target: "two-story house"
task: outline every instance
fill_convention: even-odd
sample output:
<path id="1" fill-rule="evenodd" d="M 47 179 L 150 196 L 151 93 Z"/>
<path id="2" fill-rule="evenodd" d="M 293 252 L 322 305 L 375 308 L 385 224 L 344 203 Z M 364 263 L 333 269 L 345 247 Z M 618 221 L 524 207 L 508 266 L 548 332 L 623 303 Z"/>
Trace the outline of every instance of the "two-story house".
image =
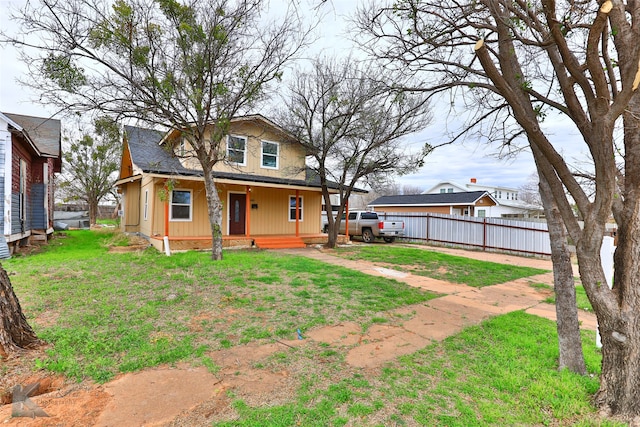
<path id="1" fill-rule="evenodd" d="M 527 203 L 519 199 L 518 189 L 502 186 L 492 186 L 479 184 L 476 178 L 471 178 L 468 183 L 461 184 L 451 181 L 441 181 L 421 194 L 443 194 L 484 191 L 490 194 L 497 204 L 489 209 L 482 209 L 476 210 L 476 216 L 511 218 L 523 218 L 540 217 L 543 212 L 542 206 L 538 206 Z M 468 212 L 460 211 L 455 211 L 454 214 L 468 215 Z"/>
<path id="2" fill-rule="evenodd" d="M 33 240 L 47 240 L 53 231 L 54 187 L 54 173 L 61 172 L 61 124 L 60 120 L 7 113 L 0 113 L 0 210 L 3 214 L 0 218 L 0 258 L 7 258 L 17 246 L 29 244 Z"/>
<path id="3" fill-rule="evenodd" d="M 319 179 L 306 168 L 305 151 L 301 144 L 277 125 L 261 115 L 251 115 L 231 119 L 229 134 L 221 144 L 227 160 L 214 166 L 215 182 L 223 208 L 223 246 L 293 247 L 313 243 L 326 242 L 326 236 L 320 233 L 320 218 L 322 197 Z M 202 169 L 197 159 L 189 155 L 190 147 L 177 131 L 162 134 L 156 131 L 134 127 L 126 127 L 122 161 L 117 187 L 122 196 L 121 209 L 121 228 L 123 232 L 136 233 L 148 239 L 158 250 L 164 250 L 164 236 L 168 237 L 170 249 L 194 249 L 211 247 L 211 235 Z"/>

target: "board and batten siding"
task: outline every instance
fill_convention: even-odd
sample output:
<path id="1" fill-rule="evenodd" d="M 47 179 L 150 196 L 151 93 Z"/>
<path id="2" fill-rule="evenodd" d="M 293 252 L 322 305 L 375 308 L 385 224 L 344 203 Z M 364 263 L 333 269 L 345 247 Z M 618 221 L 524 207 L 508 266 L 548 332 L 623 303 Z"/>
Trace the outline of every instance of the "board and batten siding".
<path id="1" fill-rule="evenodd" d="M 293 235 L 296 231 L 296 222 L 289 219 L 289 198 L 296 195 L 295 190 L 252 186 L 250 194 L 250 235 Z M 319 192 L 307 191 L 300 191 L 299 195 L 303 201 L 303 210 L 302 219 L 299 223 L 299 230 L 301 234 L 311 234 L 320 232 L 320 220 L 322 201 L 322 197 Z M 223 228 L 227 231 L 228 221 L 228 214 L 227 209 L 229 192 L 242 193 L 246 191 L 244 186 L 225 186 L 225 196 Z"/>
<path id="2" fill-rule="evenodd" d="M 122 207 L 123 215 L 121 218 L 121 230 L 124 232 L 138 232 L 140 227 L 140 207 L 139 203 L 140 187 L 140 181 L 136 181 L 125 184 L 123 187 Z"/>
<path id="3" fill-rule="evenodd" d="M 31 193 L 31 229 L 42 230 L 46 230 L 48 227 L 47 219 L 48 219 L 47 213 L 45 207 L 45 197 L 47 193 L 47 186 L 43 183 L 32 184 Z"/>
<path id="4" fill-rule="evenodd" d="M 5 130 L 0 130 L 0 211 L 0 230 L 3 230 L 0 233 L 0 259 L 6 259 L 10 257 L 10 251 L 4 234 L 9 230 L 5 230 L 5 218 L 8 214 L 7 209 L 8 211 L 9 206 L 7 206 L 5 195 L 10 193 L 10 182 L 6 179 L 7 173 L 5 168 L 9 167 L 9 177 L 10 173 L 11 162 L 6 159 L 7 147 L 11 147 L 11 134 Z M 7 192 L 7 185 L 9 188 L 9 192 Z"/>
<path id="5" fill-rule="evenodd" d="M 211 236 L 211 230 L 209 223 L 207 205 L 205 191 L 203 183 L 195 181 L 189 181 L 185 180 L 176 184 L 174 190 L 190 190 L 192 194 L 191 220 L 169 220 L 169 236 L 190 237 Z M 164 236 L 165 230 L 164 206 L 165 202 L 160 197 L 164 182 L 157 182 L 154 186 L 154 192 L 153 203 L 155 207 L 153 210 L 152 227 L 152 231 L 151 236 Z M 139 217 L 142 217 L 142 210 Z"/>

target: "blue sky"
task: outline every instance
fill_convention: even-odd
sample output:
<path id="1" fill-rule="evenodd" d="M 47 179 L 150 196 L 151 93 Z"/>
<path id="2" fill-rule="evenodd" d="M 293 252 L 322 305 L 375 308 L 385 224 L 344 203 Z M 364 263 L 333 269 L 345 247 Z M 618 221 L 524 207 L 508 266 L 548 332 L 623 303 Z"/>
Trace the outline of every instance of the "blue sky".
<path id="1" fill-rule="evenodd" d="M 397 183 L 426 189 L 443 180 L 464 183 L 475 177 L 480 185 L 497 185 L 517 188 L 528 182 L 535 169 L 531 155 L 527 152 L 520 153 L 516 158 L 502 160 L 495 157 L 496 149 L 480 141 L 468 140 L 464 142 L 436 149 L 426 158 L 424 167 L 412 174 L 396 178 Z M 0 45 L 0 54 L 3 62 L 0 68 L 0 111 L 38 116 L 49 116 L 55 112 L 51 108 L 33 101 L 38 95 L 29 92 L 17 84 L 16 79 L 25 77 L 25 67 L 18 60 L 16 51 L 10 46 Z M 352 52 L 352 47 L 346 36 L 349 26 L 343 17 L 355 9 L 356 2 L 352 0 L 333 0 L 322 5 L 324 14 L 315 49 L 321 51 L 338 55 L 347 55 Z M 448 126 L 443 117 L 436 116 L 432 125 L 423 131 L 405 139 L 409 149 L 420 147 L 427 142 L 435 145 L 444 140 L 440 133 Z M 559 120 L 550 119 L 546 125 L 553 130 L 552 137 L 567 144 L 567 147 L 574 146 L 581 139 Z M 3 29 L 12 28 L 13 24 L 7 17 L 10 4 L 23 3 L 25 0 L 0 0 L 0 25 Z M 282 2 L 287 0 L 272 0 L 272 13 L 276 13 Z M 314 0 L 296 0 L 303 6 Z M 576 149 L 567 150 L 575 155 Z M 436 105 L 435 111 L 443 111 Z"/>

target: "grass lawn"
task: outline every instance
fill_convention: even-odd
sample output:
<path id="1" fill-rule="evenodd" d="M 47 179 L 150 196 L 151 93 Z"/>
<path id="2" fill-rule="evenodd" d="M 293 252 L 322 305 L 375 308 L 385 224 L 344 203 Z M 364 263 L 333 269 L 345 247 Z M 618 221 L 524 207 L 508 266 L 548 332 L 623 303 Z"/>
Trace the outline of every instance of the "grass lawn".
<path id="1" fill-rule="evenodd" d="M 142 252 L 110 253 L 107 246 L 123 244 L 123 239 L 113 232 L 73 231 L 53 240 L 43 253 L 17 257 L 3 262 L 31 325 L 40 337 L 53 344 L 35 366 L 76 378 L 108 381 L 117 374 L 180 361 L 217 370 L 208 355 L 211 351 L 296 337 L 296 331 L 351 321 L 365 329 L 374 323 L 404 321 L 387 318 L 385 313 L 395 308 L 427 301 L 437 296 L 390 279 L 371 276 L 305 258 L 258 250 L 225 251 L 223 261 L 211 262 L 208 253 L 186 252 L 167 257 L 151 248 Z M 286 401 L 256 405 L 229 389 L 228 396 L 236 416 L 217 420 L 215 426 L 373 426 L 432 425 L 453 426 L 553 425 L 614 426 L 607 421 L 598 420 L 589 399 L 598 388 L 600 357 L 591 332 L 582 337 L 590 376 L 583 377 L 556 370 L 557 340 L 554 322 L 519 312 L 500 316 L 375 369 L 362 370 L 344 363 L 347 349 L 310 341 L 298 348 L 284 348 L 256 368 L 288 373 L 297 386 Z M 497 266 L 474 264 L 473 275 L 495 281 Z M 394 247 L 380 245 L 386 261 L 399 257 Z M 439 260 L 443 269 L 456 270 L 457 260 Z M 421 264 L 423 250 L 413 250 L 414 263 Z"/>
<path id="2" fill-rule="evenodd" d="M 547 272 L 547 270 L 501 264 L 497 263 L 482 261 L 450 255 L 434 251 L 394 246 L 380 245 L 359 245 L 346 248 L 339 248 L 334 251 L 335 255 L 344 257 L 353 260 L 364 260 L 376 262 L 383 262 L 393 268 L 432 278 L 475 287 L 489 286 Z"/>
<path id="3" fill-rule="evenodd" d="M 186 252 L 167 257 L 153 249 L 140 253 L 108 253 L 108 245 L 122 245 L 122 238 L 111 232 L 87 231 L 67 232 L 66 237 L 55 239 L 44 253 L 11 259 L 3 262 L 25 312 L 37 321 L 33 325 L 40 337 L 55 344 L 40 366 L 78 378 L 88 377 L 105 382 L 119 372 L 127 372 L 178 360 L 200 358 L 206 351 L 240 345 L 257 340 L 294 339 L 298 328 L 304 331 L 317 326 L 356 320 L 364 326 L 372 323 L 379 313 L 402 306 L 426 301 L 436 296 L 390 279 L 373 277 L 341 267 L 328 267 L 323 263 L 303 257 L 284 256 L 262 251 L 227 251 L 222 262 L 211 262 L 207 252 Z"/>
<path id="4" fill-rule="evenodd" d="M 585 288 L 581 285 L 576 285 L 576 299 L 577 309 L 589 312 L 593 312 L 593 309 L 589 300 L 586 294 Z M 556 300 L 554 293 L 553 295 L 546 299 L 544 302 L 551 304 L 555 304 Z M 546 285 L 545 286 L 549 289 L 553 290 L 553 287 Z"/>

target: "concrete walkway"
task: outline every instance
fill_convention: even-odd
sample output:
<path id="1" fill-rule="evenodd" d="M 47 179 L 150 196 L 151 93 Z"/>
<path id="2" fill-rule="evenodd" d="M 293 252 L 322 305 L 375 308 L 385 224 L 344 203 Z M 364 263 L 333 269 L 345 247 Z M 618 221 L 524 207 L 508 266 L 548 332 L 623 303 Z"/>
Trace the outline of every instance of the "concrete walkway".
<path id="1" fill-rule="evenodd" d="M 460 331 L 464 328 L 478 323 L 493 316 L 519 310 L 556 321 L 555 305 L 543 303 L 550 293 L 531 285 L 542 283 L 553 286 L 553 273 L 551 272 L 496 285 L 476 288 L 389 269 L 372 262 L 360 260 L 355 261 L 332 255 L 330 250 L 307 248 L 284 250 L 280 252 L 312 258 L 327 263 L 357 270 L 370 275 L 387 277 L 427 291 L 443 294 L 443 296 L 420 304 L 403 307 L 388 313 L 389 318 L 408 319 L 397 325 L 377 324 L 370 327 L 364 335 L 357 324 L 348 323 L 320 328 L 307 333 L 308 338 L 333 345 L 353 346 L 348 352 L 346 361 L 353 366 L 368 368 L 379 367 L 384 363 L 399 356 L 412 353 L 424 347 L 434 340 L 441 340 Z M 419 246 L 413 246 L 420 249 L 446 252 L 453 255 L 517 266 L 526 266 L 552 270 L 551 260 L 520 257 L 501 254 Z M 594 314 L 580 311 L 581 328 L 596 331 L 596 319 Z"/>

